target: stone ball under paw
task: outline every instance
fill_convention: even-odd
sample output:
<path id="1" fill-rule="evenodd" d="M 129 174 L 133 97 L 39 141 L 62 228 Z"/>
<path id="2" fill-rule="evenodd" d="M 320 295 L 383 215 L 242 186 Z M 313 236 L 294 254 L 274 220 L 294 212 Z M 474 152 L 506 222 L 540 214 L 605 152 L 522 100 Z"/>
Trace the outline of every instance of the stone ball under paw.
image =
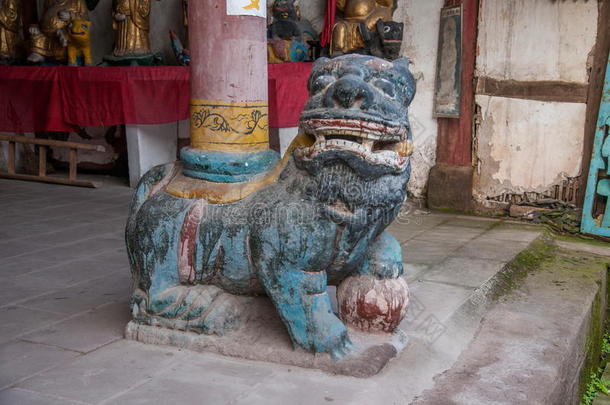
<path id="1" fill-rule="evenodd" d="M 394 279 L 380 279 L 367 275 L 359 275 L 346 278 L 337 288 L 337 295 L 340 317 L 346 324 L 366 332 L 394 332 L 406 315 L 409 302 L 409 291 L 406 281 L 401 277 Z"/>

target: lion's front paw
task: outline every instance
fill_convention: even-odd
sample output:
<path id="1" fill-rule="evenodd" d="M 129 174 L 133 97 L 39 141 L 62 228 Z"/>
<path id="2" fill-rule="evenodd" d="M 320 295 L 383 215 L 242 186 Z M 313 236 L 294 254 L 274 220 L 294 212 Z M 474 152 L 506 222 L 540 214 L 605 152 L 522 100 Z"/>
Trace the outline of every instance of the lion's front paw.
<path id="1" fill-rule="evenodd" d="M 339 360 L 348 355 L 354 350 L 354 346 L 349 337 L 346 328 L 343 333 L 336 338 L 330 350 L 331 357 L 335 360 Z"/>
<path id="2" fill-rule="evenodd" d="M 353 349 L 353 344 L 349 338 L 346 326 L 337 317 L 333 312 L 329 311 L 322 314 L 315 314 L 314 323 L 312 330 L 313 334 L 312 339 L 314 348 L 316 352 L 326 352 L 330 353 L 333 359 L 338 360 L 351 353 Z"/>

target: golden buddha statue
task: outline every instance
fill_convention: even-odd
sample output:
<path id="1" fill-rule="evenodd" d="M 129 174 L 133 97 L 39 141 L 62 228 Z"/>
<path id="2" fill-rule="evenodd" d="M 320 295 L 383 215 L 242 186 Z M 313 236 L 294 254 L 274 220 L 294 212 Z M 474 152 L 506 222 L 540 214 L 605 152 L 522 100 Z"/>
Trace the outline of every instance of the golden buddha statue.
<path id="1" fill-rule="evenodd" d="M 332 35 L 330 52 L 332 56 L 349 53 L 356 50 L 368 48 L 368 46 L 363 35 L 362 29 L 366 28 L 369 33 L 375 33 L 377 29 L 377 25 L 378 21 L 384 21 L 388 22 L 392 21 L 393 13 L 396 7 L 397 0 L 337 0 L 337 10 L 342 13 L 342 17 L 335 24 Z"/>
<path id="2" fill-rule="evenodd" d="M 21 0 L 0 0 L 0 62 L 5 62 L 7 63 L 15 60 L 17 52 L 17 46 L 20 39 L 19 33 L 21 10 Z"/>
<path id="3" fill-rule="evenodd" d="M 39 25 L 32 25 L 29 30 L 31 35 L 31 53 L 28 58 L 29 62 L 38 63 L 50 59 L 60 62 L 65 62 L 67 55 L 68 35 L 66 31 L 72 20 L 89 20 L 87 6 L 84 0 L 45 0 L 43 6 L 43 14 Z"/>
<path id="4" fill-rule="evenodd" d="M 115 38 L 115 44 L 113 56 L 118 58 L 127 57 L 149 55 L 151 54 L 149 35 L 150 25 L 149 21 L 151 8 L 151 0 L 113 0 L 113 27 L 116 31 Z"/>

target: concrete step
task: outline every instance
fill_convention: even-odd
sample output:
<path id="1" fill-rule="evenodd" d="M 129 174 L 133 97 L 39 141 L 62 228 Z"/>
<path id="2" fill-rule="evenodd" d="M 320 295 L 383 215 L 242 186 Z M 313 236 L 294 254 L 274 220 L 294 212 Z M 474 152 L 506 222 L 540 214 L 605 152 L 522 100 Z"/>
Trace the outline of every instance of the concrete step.
<path id="1" fill-rule="evenodd" d="M 473 338 L 466 346 L 453 366 L 435 379 L 433 387 L 420 394 L 414 404 L 469 404 L 578 404 L 587 378 L 592 370 L 597 370 L 607 305 L 607 278 L 609 258 L 584 252 L 587 248 L 572 244 L 553 247 L 549 251 L 539 239 L 498 275 L 496 282 L 483 300 L 489 303 L 477 306 L 475 302 L 468 302 L 455 313 L 450 322 L 452 329 L 467 329 L 467 325 L 480 323 Z M 481 321 L 477 321 L 485 307 L 489 307 Z M 461 346 L 465 341 L 463 332 L 457 343 Z M 444 344 L 452 345 L 448 338 Z"/>

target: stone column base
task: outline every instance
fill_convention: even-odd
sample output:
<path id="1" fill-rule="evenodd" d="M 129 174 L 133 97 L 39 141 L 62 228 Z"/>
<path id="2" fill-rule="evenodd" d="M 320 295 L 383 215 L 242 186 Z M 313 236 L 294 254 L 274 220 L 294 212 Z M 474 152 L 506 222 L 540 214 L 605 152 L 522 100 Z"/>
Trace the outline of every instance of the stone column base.
<path id="1" fill-rule="evenodd" d="M 451 166 L 442 164 L 438 164 L 431 169 L 429 177 L 427 201 L 429 209 L 449 209 L 458 211 L 469 212 L 473 210 L 472 194 L 474 169 L 469 166 Z"/>

